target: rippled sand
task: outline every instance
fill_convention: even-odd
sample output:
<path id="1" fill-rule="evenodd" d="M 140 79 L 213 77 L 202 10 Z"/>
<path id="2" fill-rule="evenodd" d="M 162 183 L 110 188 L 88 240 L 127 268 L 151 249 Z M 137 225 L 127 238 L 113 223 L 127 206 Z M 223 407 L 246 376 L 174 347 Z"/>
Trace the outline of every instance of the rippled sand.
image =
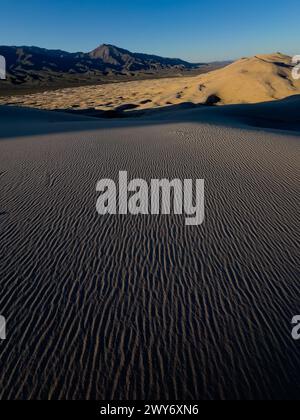
<path id="1" fill-rule="evenodd" d="M 95 121 L 91 119 L 5 108 L 0 110 L 1 135 L 0 142 L 0 311 L 7 319 L 7 341 L 0 343 L 0 398 L 5 399 L 169 399 L 299 398 L 300 382 L 300 363 L 299 344 L 291 340 L 291 318 L 300 311 L 299 254 L 299 133 L 264 130 L 247 126 L 243 119 L 236 120 L 212 109 L 207 116 L 199 109 L 135 120 Z M 181 216 L 100 217 L 95 210 L 97 180 L 108 177 L 117 179 L 119 170 L 128 170 L 130 177 L 157 178 L 206 178 L 206 220 L 203 226 L 187 228 Z"/>

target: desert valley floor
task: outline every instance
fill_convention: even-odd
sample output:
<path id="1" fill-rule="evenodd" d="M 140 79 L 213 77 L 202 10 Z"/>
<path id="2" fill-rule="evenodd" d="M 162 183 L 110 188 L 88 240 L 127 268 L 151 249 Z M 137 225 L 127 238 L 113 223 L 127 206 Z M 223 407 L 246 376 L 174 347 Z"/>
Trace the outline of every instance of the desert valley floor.
<path id="1" fill-rule="evenodd" d="M 299 97 L 269 104 L 233 107 L 180 109 L 120 120 L 101 120 L 80 116 L 0 106 L 0 310 L 7 320 L 7 340 L 0 342 L 0 398 L 5 399 L 226 399 L 300 398 L 300 345 L 291 338 L 291 320 L 300 310 L 299 256 L 300 126 L 298 117 Z M 120 170 L 127 170 L 131 178 L 204 178 L 206 183 L 206 220 L 201 227 L 186 227 L 182 216 L 99 216 L 95 211 L 97 181 L 103 178 L 117 179 Z"/>

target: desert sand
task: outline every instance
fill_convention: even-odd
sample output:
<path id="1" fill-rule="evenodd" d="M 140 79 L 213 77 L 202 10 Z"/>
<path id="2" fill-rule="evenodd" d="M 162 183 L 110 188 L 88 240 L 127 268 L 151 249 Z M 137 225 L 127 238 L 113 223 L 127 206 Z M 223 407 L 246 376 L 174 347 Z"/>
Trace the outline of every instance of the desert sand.
<path id="1" fill-rule="evenodd" d="M 292 61 L 291 57 L 278 53 L 277 54 L 265 55 L 242 59 L 224 68 L 200 76 L 118 83 L 104 85 L 64 89 L 29 95 L 0 98 L 0 104 L 7 104 L 52 110 L 109 110 L 146 109 L 180 104 L 186 102 L 197 104 L 207 103 L 212 104 L 236 104 L 264 102 L 281 99 L 293 95 L 300 94 L 300 80 L 296 81 L 292 79 Z"/>
<path id="2" fill-rule="evenodd" d="M 299 225 L 300 145 L 299 96 L 282 101 L 255 105 L 167 110 L 159 113 L 154 110 L 140 119 L 102 120 L 59 113 L 11 107 L 0 107 L 0 253 L 0 313 L 6 316 L 8 340 L 0 342 L 0 399 L 207 399 L 298 398 L 300 369 L 299 345 L 291 339 L 291 319 L 299 310 Z M 187 228 L 182 216 L 99 216 L 96 212 L 96 182 L 103 178 L 117 179 L 119 170 L 127 170 L 132 178 L 204 178 L 206 182 L 206 220 L 202 226 Z"/>

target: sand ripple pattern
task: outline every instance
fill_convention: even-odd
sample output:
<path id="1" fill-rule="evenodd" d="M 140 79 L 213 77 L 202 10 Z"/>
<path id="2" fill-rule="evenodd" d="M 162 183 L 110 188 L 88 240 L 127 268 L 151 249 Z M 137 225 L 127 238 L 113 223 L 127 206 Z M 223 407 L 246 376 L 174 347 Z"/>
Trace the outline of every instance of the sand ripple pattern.
<path id="1" fill-rule="evenodd" d="M 123 127 L 85 131 L 0 140 L 0 311 L 8 320 L 8 340 L 0 343 L 0 398 L 5 399 L 179 399 L 300 398 L 300 347 L 290 337 L 292 316 L 300 312 L 299 221 L 299 137 L 252 130 L 231 129 L 196 123 L 147 125 L 124 122 Z M 120 170 L 127 170 L 132 177 L 206 178 L 206 220 L 204 226 L 186 228 L 182 216 L 99 217 L 95 210 L 97 180 L 108 177 L 116 179 Z"/>

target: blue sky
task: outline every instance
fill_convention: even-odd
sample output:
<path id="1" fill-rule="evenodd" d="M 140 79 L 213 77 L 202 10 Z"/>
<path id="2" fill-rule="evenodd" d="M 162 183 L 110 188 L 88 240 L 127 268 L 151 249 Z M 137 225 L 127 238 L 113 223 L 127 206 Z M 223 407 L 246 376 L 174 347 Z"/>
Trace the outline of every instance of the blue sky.
<path id="1" fill-rule="evenodd" d="M 255 54 L 278 51 L 294 54 L 300 54 L 299 32 L 300 0 L 141 0 L 0 0 L 1 12 L 0 45 L 34 45 L 47 48 L 62 49 L 69 51 L 89 51 L 102 43 L 110 43 L 133 51 L 151 53 L 172 57 L 179 57 L 193 62 L 232 59 Z"/>

